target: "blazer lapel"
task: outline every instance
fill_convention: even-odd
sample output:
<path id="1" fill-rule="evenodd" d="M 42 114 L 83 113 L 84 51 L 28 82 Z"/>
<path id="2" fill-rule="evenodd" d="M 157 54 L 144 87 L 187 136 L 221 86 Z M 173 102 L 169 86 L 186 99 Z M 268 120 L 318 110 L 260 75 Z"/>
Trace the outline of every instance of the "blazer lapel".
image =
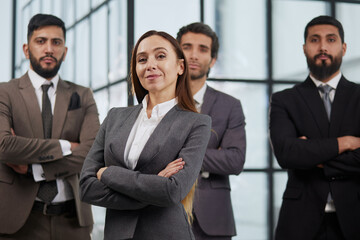
<path id="1" fill-rule="evenodd" d="M 214 89 L 208 86 L 207 87 L 204 96 L 203 105 L 202 103 L 201 109 L 201 113 L 203 114 L 210 115 L 211 110 L 214 103 L 216 99 L 216 93 Z"/>
<path id="2" fill-rule="evenodd" d="M 40 108 L 37 99 L 34 88 L 28 76 L 28 74 L 25 74 L 20 78 L 19 83 L 19 90 L 24 100 L 25 105 L 27 113 L 30 121 L 29 122 L 30 124 L 35 138 L 44 138 L 42 120 Z"/>
<path id="3" fill-rule="evenodd" d="M 125 163 L 124 156 L 125 148 L 131 131 L 133 127 L 135 122 L 137 119 L 140 112 L 142 108 L 142 104 L 138 104 L 140 105 L 135 106 L 129 115 L 122 120 L 122 124 L 118 126 L 118 131 L 115 135 L 117 136 L 118 147 L 120 149 L 116 150 L 115 149 L 113 150 L 119 153 L 114 155 L 119 156 L 119 161 L 121 165 L 127 168 L 127 167 Z"/>
<path id="4" fill-rule="evenodd" d="M 151 135 L 144 147 L 139 157 L 139 159 L 136 167 L 135 170 L 139 170 L 147 166 L 148 163 L 151 162 L 167 140 L 166 136 L 171 130 L 171 128 L 174 122 L 174 119 L 177 119 L 177 115 L 178 115 L 180 110 L 178 106 L 176 105 L 168 112 L 160 122 Z M 164 159 L 164 161 L 168 161 L 168 159 Z"/>
<path id="5" fill-rule="evenodd" d="M 351 86 L 350 82 L 348 81 L 343 77 L 340 80 L 336 89 L 334 100 L 332 104 L 331 113 L 330 129 L 330 133 L 329 136 L 338 136 L 343 118 L 346 110 L 346 106 L 348 106 L 348 102 L 350 101 L 355 88 Z"/>
<path id="6" fill-rule="evenodd" d="M 315 85 L 310 78 L 311 77 L 308 77 L 305 82 L 297 86 L 298 91 L 299 91 L 311 112 L 313 116 L 322 135 L 323 136 L 328 136 L 329 132 L 329 121 L 326 112 L 324 104 L 317 89 Z"/>
<path id="7" fill-rule="evenodd" d="M 69 91 L 70 86 L 65 82 L 63 80 L 59 79 L 59 80 L 56 91 L 56 98 L 54 112 L 53 119 L 52 134 L 52 138 L 59 139 L 60 139 L 62 130 L 63 128 L 68 110 L 68 106 L 70 102 L 70 98 L 72 93 L 73 92 Z"/>

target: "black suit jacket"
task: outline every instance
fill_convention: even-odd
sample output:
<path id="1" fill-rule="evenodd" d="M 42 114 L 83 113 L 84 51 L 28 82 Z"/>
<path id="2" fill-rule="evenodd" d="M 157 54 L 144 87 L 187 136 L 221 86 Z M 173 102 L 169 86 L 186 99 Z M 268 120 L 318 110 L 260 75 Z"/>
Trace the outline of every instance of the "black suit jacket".
<path id="1" fill-rule="evenodd" d="M 281 167 L 288 170 L 288 180 L 280 212 L 275 239 L 280 240 L 296 240 L 313 239 L 320 227 L 327 199 L 328 193 L 331 192 L 336 207 L 336 211 L 342 231 L 347 239 L 360 239 L 360 149 L 338 154 L 338 148 L 337 137 L 349 135 L 360 137 L 360 86 L 346 80 L 343 76 L 337 87 L 332 107 L 330 122 L 327 118 L 325 107 L 316 87 L 309 76 L 306 81 L 291 88 L 272 95 L 270 114 L 270 137 L 275 155 Z M 302 136 L 306 136 L 307 140 L 298 139 Z M 323 164 L 324 168 L 319 168 L 318 164 Z"/>

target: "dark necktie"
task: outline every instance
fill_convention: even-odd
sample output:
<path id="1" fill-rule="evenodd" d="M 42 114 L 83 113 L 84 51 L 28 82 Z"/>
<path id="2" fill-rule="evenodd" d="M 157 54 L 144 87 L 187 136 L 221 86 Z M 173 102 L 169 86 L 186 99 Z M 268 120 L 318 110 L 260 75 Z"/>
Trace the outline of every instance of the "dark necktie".
<path id="1" fill-rule="evenodd" d="M 51 85 L 52 87 L 52 83 L 49 85 L 43 85 L 41 86 L 43 91 L 42 102 L 42 116 L 43 126 L 44 138 L 47 139 L 51 138 L 52 126 L 52 115 L 51 104 L 50 100 L 48 96 L 48 90 Z M 45 203 L 49 203 L 54 199 L 57 194 L 58 193 L 56 180 L 53 180 L 48 182 L 44 181 L 40 181 L 40 187 L 38 192 L 37 197 L 44 201 Z"/>
<path id="2" fill-rule="evenodd" d="M 331 106 L 331 102 L 329 94 L 332 89 L 332 87 L 328 85 L 321 85 L 317 88 L 323 93 L 323 97 L 322 97 L 327 114 L 329 120 L 330 122 Z"/>

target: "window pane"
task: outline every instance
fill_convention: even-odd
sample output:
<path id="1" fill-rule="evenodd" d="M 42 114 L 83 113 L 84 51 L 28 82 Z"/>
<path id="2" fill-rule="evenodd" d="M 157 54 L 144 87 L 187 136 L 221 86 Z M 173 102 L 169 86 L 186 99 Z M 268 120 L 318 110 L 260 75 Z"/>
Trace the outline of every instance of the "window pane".
<path id="1" fill-rule="evenodd" d="M 95 103 L 96 101 L 98 111 L 99 113 L 99 118 L 101 124 L 107 115 L 109 103 L 108 98 L 108 89 L 103 89 L 105 90 L 98 91 L 94 93 Z"/>
<path id="2" fill-rule="evenodd" d="M 109 52 L 110 56 L 110 69 L 108 78 L 110 82 L 114 82 L 121 79 L 126 78 L 128 70 L 127 67 L 127 12 L 127 8 L 126 1 L 111 1 L 110 4 L 109 10 L 110 32 L 109 31 L 110 38 L 109 40 L 110 46 L 109 45 L 110 50 Z M 125 90 L 124 94 L 127 92 Z"/>
<path id="3" fill-rule="evenodd" d="M 104 238 L 104 234 L 105 220 L 106 210 L 105 208 L 92 205 L 92 211 L 94 219 L 94 224 L 92 234 L 92 240 L 103 240 Z"/>
<path id="4" fill-rule="evenodd" d="M 346 54 L 343 59 L 342 69 L 344 76 L 350 80 L 355 82 L 360 83 L 359 74 L 360 76 L 360 44 L 359 46 L 360 38 L 360 30 L 356 24 L 354 24 L 354 16 L 358 16 L 360 13 L 360 4 L 352 4 L 340 3 L 336 5 L 337 9 L 336 14 L 337 12 L 337 18 L 342 24 L 344 29 L 345 35 L 345 41 L 347 44 L 347 50 Z"/>
<path id="5" fill-rule="evenodd" d="M 107 46 L 108 40 L 107 42 L 108 37 L 107 30 L 107 7 L 106 5 L 91 15 L 91 28 L 92 26 L 91 35 L 91 82 L 92 80 L 91 86 L 95 89 L 102 86 L 106 85 L 108 83 L 107 76 L 107 69 L 108 71 L 107 62 Z"/>
<path id="6" fill-rule="evenodd" d="M 230 176 L 232 190 L 231 195 L 236 224 L 237 236 L 232 238 L 234 240 L 262 240 L 267 239 L 267 203 L 268 191 L 266 174 L 262 173 L 252 173 L 244 172 L 237 176 Z"/>
<path id="7" fill-rule="evenodd" d="M 59 6 L 61 6 L 63 19 L 62 19 L 65 23 L 66 27 L 72 26 L 74 23 L 75 18 L 74 5 L 75 4 L 74 1 L 76 0 L 59 0 L 56 2 L 60 2 L 63 4 Z"/>
<path id="8" fill-rule="evenodd" d="M 73 29 L 66 32 L 66 45 L 68 48 L 67 54 L 65 60 L 62 64 L 61 68 L 60 69 L 60 74 L 63 79 L 71 81 L 75 81 L 74 76 L 74 69 L 75 63 L 74 58 L 75 54 L 74 39 L 74 33 Z"/>
<path id="9" fill-rule="evenodd" d="M 110 88 L 110 101 L 109 108 L 116 107 L 124 107 L 128 106 L 127 101 L 128 97 L 127 90 L 127 83 L 128 82 L 124 81 L 120 83 L 115 85 Z"/>
<path id="10" fill-rule="evenodd" d="M 188 0 L 151 0 L 153 1 L 145 0 L 136 0 L 135 3 L 135 41 L 144 33 L 150 30 L 159 30 L 164 31 L 170 34 L 175 38 L 179 29 L 184 25 L 200 20 L 200 7 L 198 1 Z"/>
<path id="11" fill-rule="evenodd" d="M 78 20 L 85 16 L 90 10 L 90 0 L 75 0 L 76 6 L 76 19 Z"/>
<path id="12" fill-rule="evenodd" d="M 244 0 L 206 0 L 205 3 L 205 23 L 209 24 L 218 35 L 220 44 L 218 60 L 214 67 L 210 73 L 210 77 L 215 77 L 255 79 L 264 79 L 266 76 L 266 42 L 265 19 L 266 15 L 265 0 L 250 1 Z"/>
<path id="13" fill-rule="evenodd" d="M 273 53 L 273 77 L 277 80 L 295 80 L 304 81 L 308 73 L 306 59 L 303 52 L 304 36 L 304 30 L 306 25 L 310 20 L 319 15 L 329 14 L 328 10 L 328 4 L 320 1 L 294 1 L 274 0 L 272 5 L 273 7 Z"/>
<path id="14" fill-rule="evenodd" d="M 268 144 L 267 129 L 267 122 L 268 102 L 266 85 L 259 84 L 232 82 L 222 82 L 208 81 L 209 86 L 233 96 L 241 101 L 245 117 L 246 126 L 245 127 L 247 135 L 246 134 L 247 143 L 245 167 L 248 168 L 265 168 L 267 165 L 267 148 Z"/>
<path id="15" fill-rule="evenodd" d="M 275 226 L 272 226 L 275 228 L 277 223 L 280 209 L 282 203 L 282 199 L 283 193 L 284 192 L 288 177 L 286 172 L 278 172 L 274 174 L 274 210 L 274 222 Z"/>
<path id="16" fill-rule="evenodd" d="M 76 24 L 76 36 L 75 34 L 76 42 L 76 47 L 75 45 L 76 53 L 76 57 L 75 61 L 76 67 L 75 66 L 76 76 L 76 83 L 77 83 L 84 86 L 89 86 L 89 31 L 89 20 L 87 19 L 78 24 L 77 26 Z"/>

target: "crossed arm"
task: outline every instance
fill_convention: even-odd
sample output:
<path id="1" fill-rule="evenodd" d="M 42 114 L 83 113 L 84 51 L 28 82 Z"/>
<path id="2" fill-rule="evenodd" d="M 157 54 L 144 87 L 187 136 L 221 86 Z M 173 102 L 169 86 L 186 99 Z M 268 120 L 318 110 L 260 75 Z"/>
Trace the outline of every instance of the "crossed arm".
<path id="1" fill-rule="evenodd" d="M 309 136 L 299 136 L 300 131 L 299 127 L 292 118 L 279 96 L 273 97 L 271 102 L 270 117 L 270 136 L 273 149 L 276 157 L 281 167 L 289 169 L 310 169 L 316 167 L 323 167 L 325 175 L 329 177 L 351 175 L 360 173 L 360 138 L 355 136 L 345 136 L 329 138 L 309 138 Z"/>

